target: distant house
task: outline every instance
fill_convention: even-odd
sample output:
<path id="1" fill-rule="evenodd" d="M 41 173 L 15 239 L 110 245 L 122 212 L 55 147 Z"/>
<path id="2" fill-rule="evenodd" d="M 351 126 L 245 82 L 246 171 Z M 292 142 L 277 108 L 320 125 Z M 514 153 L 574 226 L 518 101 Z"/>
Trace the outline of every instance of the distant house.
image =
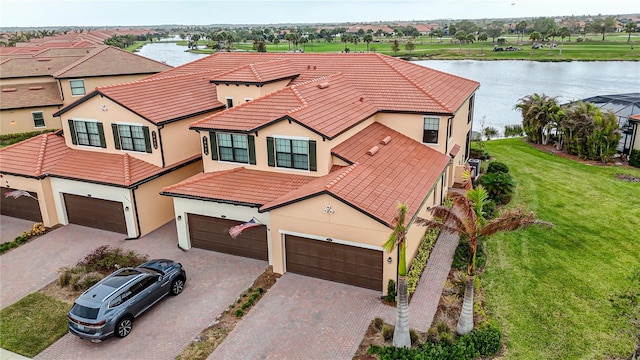
<path id="1" fill-rule="evenodd" d="M 0 134 L 7 134 L 49 129 L 57 129 L 61 127 L 60 120 L 52 116 L 56 111 L 69 104 L 100 86 L 133 81 L 171 68 L 170 66 L 107 45 L 90 45 L 81 42 L 77 47 L 21 47 L 0 51 L 0 87 L 1 91 L 0 112 Z"/>
<path id="2" fill-rule="evenodd" d="M 640 151 L 640 114 L 636 114 L 629 117 L 629 121 L 631 129 L 630 134 L 630 138 L 629 142 L 632 150 L 636 150 Z"/>

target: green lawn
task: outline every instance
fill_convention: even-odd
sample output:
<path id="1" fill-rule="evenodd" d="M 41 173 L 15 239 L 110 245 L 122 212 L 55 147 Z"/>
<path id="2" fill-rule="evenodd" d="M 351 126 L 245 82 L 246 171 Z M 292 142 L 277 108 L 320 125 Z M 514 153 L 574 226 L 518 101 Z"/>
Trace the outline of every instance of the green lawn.
<path id="1" fill-rule="evenodd" d="M 539 219 L 553 222 L 555 226 L 551 230 L 537 228 L 494 236 L 487 241 L 488 263 L 483 277 L 488 307 L 501 324 L 506 335 L 508 348 L 505 359 L 587 359 L 626 358 L 631 354 L 633 346 L 632 338 L 622 332 L 624 324 L 615 318 L 607 298 L 616 291 L 630 289 L 631 283 L 627 279 L 634 268 L 640 266 L 640 183 L 623 182 L 614 178 L 614 173 L 627 173 L 640 177 L 640 170 L 585 165 L 534 149 L 518 138 L 485 142 L 486 150 L 497 160 L 508 164 L 518 185 L 511 205 L 524 207 L 535 212 Z"/>
<path id="2" fill-rule="evenodd" d="M 33 357 L 67 333 L 67 318 L 66 314 L 70 307 L 68 304 L 38 292 L 29 295 L 0 311 L 0 347 L 28 357 Z"/>

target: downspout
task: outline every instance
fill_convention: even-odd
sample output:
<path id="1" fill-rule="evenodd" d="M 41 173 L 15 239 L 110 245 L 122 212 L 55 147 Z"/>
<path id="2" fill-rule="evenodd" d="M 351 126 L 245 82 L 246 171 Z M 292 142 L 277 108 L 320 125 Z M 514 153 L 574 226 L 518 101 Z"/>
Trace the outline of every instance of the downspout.
<path id="1" fill-rule="evenodd" d="M 161 131 L 162 128 L 164 128 L 164 125 L 162 125 L 157 128 L 158 132 L 158 140 L 161 153 L 162 167 L 163 169 L 165 166 L 165 161 L 163 145 Z"/>
<path id="2" fill-rule="evenodd" d="M 448 152 L 448 147 L 450 134 L 449 130 L 451 125 L 451 121 L 454 119 L 455 115 L 453 115 L 449 117 L 448 116 L 446 136 L 445 143 L 445 154 L 449 153 Z"/>
<path id="3" fill-rule="evenodd" d="M 133 204 L 136 222 L 137 230 L 137 236 L 128 238 L 125 238 L 125 240 L 136 240 L 140 238 L 141 236 L 141 229 L 138 210 L 136 198 L 135 194 L 135 190 L 138 188 L 136 187 L 131 190 L 132 194 Z"/>

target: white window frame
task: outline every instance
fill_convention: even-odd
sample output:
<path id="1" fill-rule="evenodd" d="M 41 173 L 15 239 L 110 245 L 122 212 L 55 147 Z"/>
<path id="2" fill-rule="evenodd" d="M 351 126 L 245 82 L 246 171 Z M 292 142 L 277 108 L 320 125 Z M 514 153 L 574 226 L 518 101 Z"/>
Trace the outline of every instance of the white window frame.
<path id="1" fill-rule="evenodd" d="M 86 95 L 86 86 L 84 80 L 85 79 L 71 79 L 73 80 L 69 80 L 69 83 L 72 97 L 77 97 Z M 72 82 L 77 82 L 75 81 L 81 81 L 82 83 L 83 94 L 74 94 L 74 87 L 72 84 Z"/>
<path id="2" fill-rule="evenodd" d="M 441 121 L 440 117 L 433 116 L 429 116 L 425 115 L 424 117 L 423 115 L 423 128 L 422 143 L 428 145 L 434 146 L 438 146 L 440 143 L 441 136 L 440 125 Z M 438 138 L 437 142 L 433 143 L 429 142 L 424 142 L 424 131 L 428 129 L 426 129 L 425 128 L 425 121 L 428 119 L 433 120 L 437 120 L 438 126 L 438 130 L 437 128 L 438 134 Z M 434 131 L 432 130 L 434 129 L 429 129 L 430 130 Z"/>
<path id="3" fill-rule="evenodd" d="M 33 122 L 34 120 L 34 128 L 38 129 L 45 128 L 46 128 L 46 123 L 43 111 L 33 111 L 32 113 L 31 111 Z M 36 125 L 35 113 L 36 114 L 40 114 L 42 117 L 42 125 L 40 126 Z"/>

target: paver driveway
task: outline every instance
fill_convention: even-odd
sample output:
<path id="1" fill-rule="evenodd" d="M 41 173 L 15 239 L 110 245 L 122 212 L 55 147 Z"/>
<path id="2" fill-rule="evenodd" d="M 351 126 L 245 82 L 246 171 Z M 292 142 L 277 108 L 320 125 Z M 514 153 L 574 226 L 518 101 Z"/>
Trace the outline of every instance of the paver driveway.
<path id="1" fill-rule="evenodd" d="M 351 359 L 355 353 L 371 321 L 376 317 L 382 317 L 387 323 L 393 323 L 395 319 L 395 308 L 383 305 L 378 298 L 380 293 L 375 291 L 290 273 L 285 273 L 234 329 L 220 346 L 209 356 L 207 360 L 240 359 L 305 359 L 310 360 L 317 359 L 330 360 Z"/>
<path id="2" fill-rule="evenodd" d="M 166 298 L 134 322 L 134 331 L 125 339 L 111 338 L 102 343 L 94 344 L 68 334 L 38 355 L 35 359 L 129 359 L 133 360 L 152 359 L 172 359 L 238 297 L 267 267 L 267 262 L 196 249 L 184 252 L 177 247 L 175 223 L 171 222 L 139 240 L 124 241 L 123 235 L 74 225 L 64 226 L 2 256 L 2 295 L 4 304 L 5 292 L 16 291 L 23 295 L 7 295 L 7 299 L 23 296 L 40 288 L 56 278 L 56 268 L 74 264 L 89 251 L 100 245 L 106 244 L 147 254 L 152 258 L 167 258 L 182 262 L 187 272 L 188 280 L 184 291 L 180 296 Z M 33 273 L 24 270 L 33 266 L 38 270 Z M 20 282 L 13 281 L 15 277 L 23 278 Z M 21 285 L 30 290 L 19 290 Z"/>

